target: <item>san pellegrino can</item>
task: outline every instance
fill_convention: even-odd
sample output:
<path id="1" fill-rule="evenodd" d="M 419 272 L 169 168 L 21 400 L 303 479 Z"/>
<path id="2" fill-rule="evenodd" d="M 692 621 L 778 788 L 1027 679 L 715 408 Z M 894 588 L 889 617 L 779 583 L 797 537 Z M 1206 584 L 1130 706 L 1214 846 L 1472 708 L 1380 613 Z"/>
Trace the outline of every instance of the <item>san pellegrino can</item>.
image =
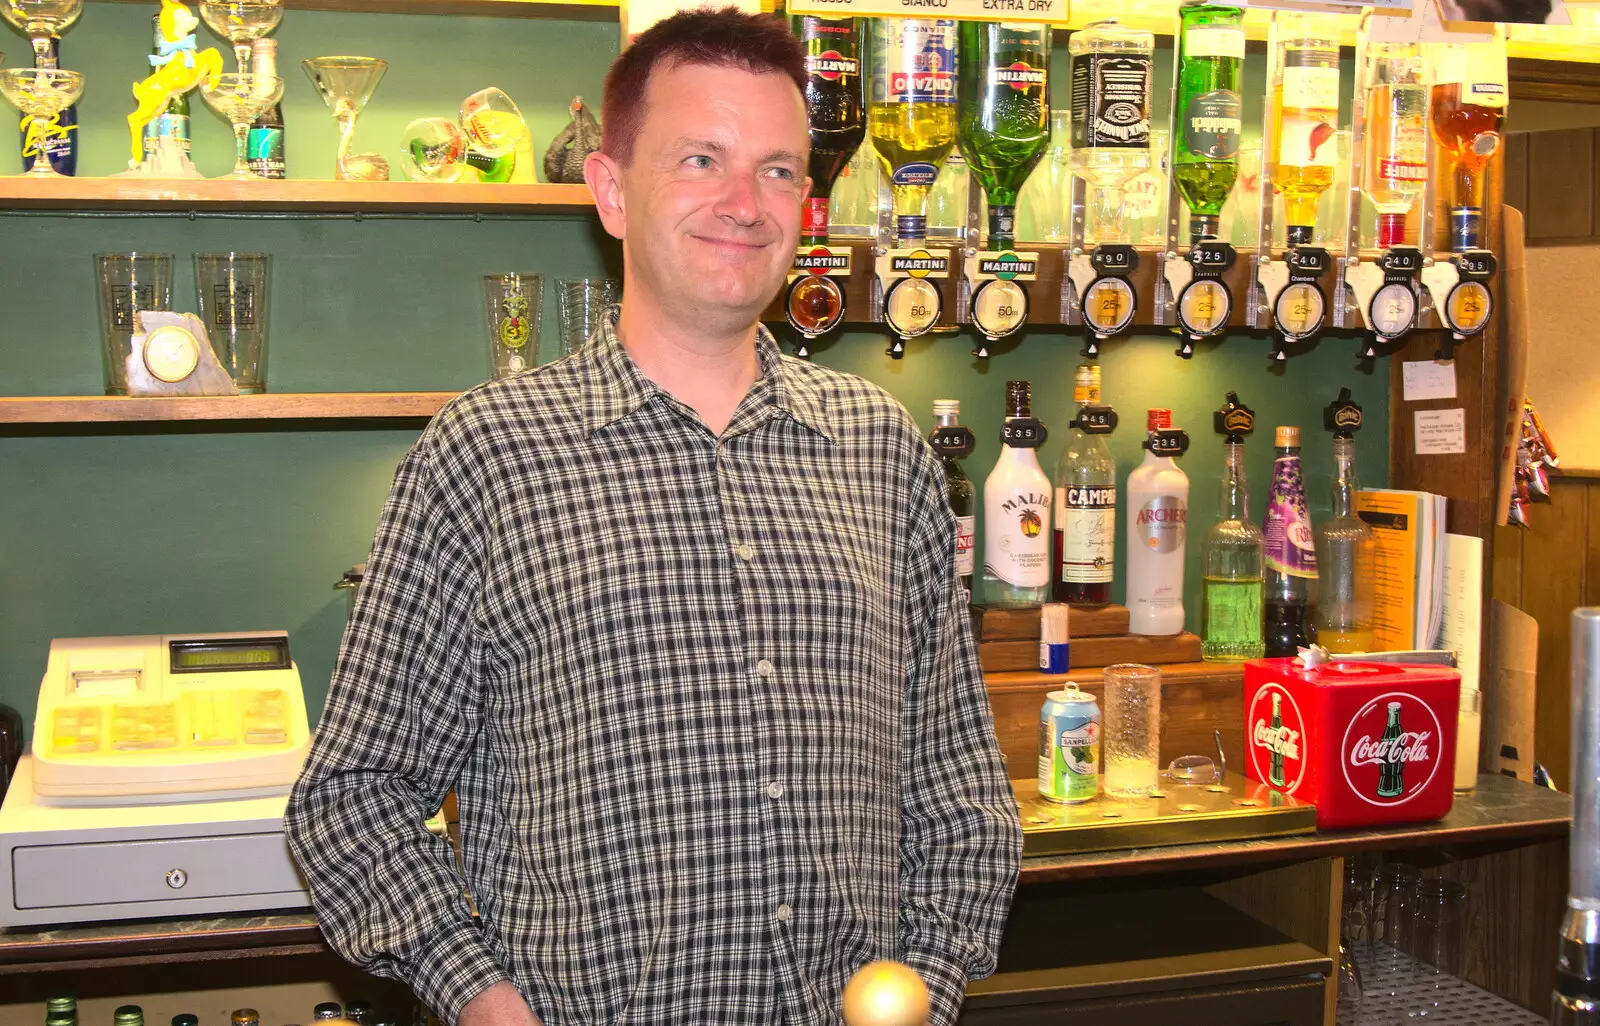
<path id="1" fill-rule="evenodd" d="M 1054 802 L 1075 803 L 1090 800 L 1098 795 L 1101 736 L 1101 712 L 1094 696 L 1081 690 L 1076 682 L 1067 682 L 1061 691 L 1049 692 L 1041 711 L 1038 793 L 1041 797 Z"/>
<path id="2" fill-rule="evenodd" d="M 1245 43 L 1242 8 L 1202 2 L 1193 2 L 1182 5 L 1178 63 L 1178 86 L 1173 146 L 1173 177 L 1190 213 L 1190 233 L 1193 240 L 1216 237 L 1222 208 L 1236 181 L 1242 122 L 1241 82 Z"/>
<path id="3" fill-rule="evenodd" d="M 883 171 L 891 183 L 896 219 L 896 237 L 904 243 L 925 239 L 928 194 L 957 138 L 958 29 L 953 19 L 883 18 L 873 20 L 868 132 Z"/>
<path id="4" fill-rule="evenodd" d="M 1050 140 L 1048 71 L 1050 62 L 1051 28 L 1047 24 L 964 21 L 960 27 L 960 53 L 967 66 L 958 83 L 958 137 L 961 151 L 988 201 L 988 246 L 993 249 L 1009 248 L 1015 244 L 1015 214 L 1018 192 L 1046 150 Z"/>

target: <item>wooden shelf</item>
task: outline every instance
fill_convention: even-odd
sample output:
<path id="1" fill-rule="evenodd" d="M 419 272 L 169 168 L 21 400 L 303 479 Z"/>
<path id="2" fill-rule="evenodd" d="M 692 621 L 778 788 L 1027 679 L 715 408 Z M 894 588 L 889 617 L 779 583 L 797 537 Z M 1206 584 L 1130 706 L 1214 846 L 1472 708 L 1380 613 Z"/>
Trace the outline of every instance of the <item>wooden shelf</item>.
<path id="1" fill-rule="evenodd" d="M 299 211 L 338 214 L 388 214 L 421 213 L 451 214 L 504 213 L 570 215 L 593 211 L 593 202 L 587 186 L 558 184 L 422 183 L 405 181 L 373 182 L 307 180 L 255 181 L 204 179 L 74 178 L 48 179 L 13 176 L 0 178 L 0 208 L 99 211 L 225 211 L 240 212 Z"/>
<path id="2" fill-rule="evenodd" d="M 28 425 L 86 423 L 122 423 L 184 421 L 244 421 L 253 420 L 429 418 L 458 392 L 386 392 L 382 393 L 294 393 L 233 396 L 150 398 L 97 396 L 0 398 L 0 424 Z"/>
<path id="3" fill-rule="evenodd" d="M 292 10 L 302 10 L 371 13 L 440 15 L 461 17 L 480 16 L 494 17 L 559 18 L 589 20 L 617 20 L 619 7 L 617 0 L 283 0 L 283 7 Z M 148 4 L 149 0 L 111 0 L 116 2 Z"/>

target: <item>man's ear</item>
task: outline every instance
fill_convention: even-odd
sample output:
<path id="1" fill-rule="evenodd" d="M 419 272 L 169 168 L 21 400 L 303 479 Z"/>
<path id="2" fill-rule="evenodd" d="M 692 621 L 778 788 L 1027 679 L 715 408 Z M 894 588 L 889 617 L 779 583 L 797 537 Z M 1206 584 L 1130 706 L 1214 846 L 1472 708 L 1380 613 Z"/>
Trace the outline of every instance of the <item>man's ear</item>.
<path id="1" fill-rule="evenodd" d="M 613 158 L 599 151 L 588 153 L 584 165 L 584 178 L 593 196 L 600 219 L 607 232 L 619 240 L 625 237 L 625 217 L 621 167 Z"/>

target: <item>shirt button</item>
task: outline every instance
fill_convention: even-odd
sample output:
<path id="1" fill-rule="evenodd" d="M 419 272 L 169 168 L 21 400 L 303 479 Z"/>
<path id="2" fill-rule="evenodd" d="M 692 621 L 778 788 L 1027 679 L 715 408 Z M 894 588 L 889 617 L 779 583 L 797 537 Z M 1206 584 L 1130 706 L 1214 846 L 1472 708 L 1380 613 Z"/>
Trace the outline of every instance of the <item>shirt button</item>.
<path id="1" fill-rule="evenodd" d="M 774 672 L 774 666 L 768 659 L 761 659 L 756 665 L 756 671 L 762 678 L 770 678 Z"/>
<path id="2" fill-rule="evenodd" d="M 739 559 L 748 562 L 754 559 L 754 550 L 752 546 L 747 543 L 741 543 L 735 549 L 735 553 Z"/>
<path id="3" fill-rule="evenodd" d="M 778 921 L 783 922 L 789 921 L 792 915 L 792 908 L 786 903 L 778 905 L 776 909 L 776 917 Z"/>
<path id="4" fill-rule="evenodd" d="M 780 799 L 784 793 L 784 788 L 781 782 L 773 781 L 768 784 L 765 789 L 766 793 L 771 799 Z"/>

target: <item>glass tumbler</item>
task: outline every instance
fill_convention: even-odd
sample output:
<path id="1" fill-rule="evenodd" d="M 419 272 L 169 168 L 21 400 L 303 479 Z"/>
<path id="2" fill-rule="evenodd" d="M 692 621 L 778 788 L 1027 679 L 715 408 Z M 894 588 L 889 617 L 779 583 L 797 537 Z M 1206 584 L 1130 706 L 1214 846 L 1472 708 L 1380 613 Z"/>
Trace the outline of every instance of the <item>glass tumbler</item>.
<path id="1" fill-rule="evenodd" d="M 134 314 L 140 310 L 171 311 L 174 257 L 170 254 L 130 252 L 97 254 L 95 258 L 103 342 L 105 392 L 109 395 L 127 395 L 126 361 L 130 353 L 136 324 Z"/>
<path id="2" fill-rule="evenodd" d="M 539 275 L 520 273 L 506 273 L 484 276 L 493 376 L 499 378 L 522 372 L 536 366 L 540 330 L 542 299 L 542 279 Z"/>
<path id="3" fill-rule="evenodd" d="M 564 356 L 574 354 L 590 339 L 599 328 L 603 314 L 608 307 L 620 301 L 621 290 L 620 283 L 614 279 L 586 278 L 560 280 L 557 284 L 561 337 Z"/>
<path id="4" fill-rule="evenodd" d="M 1374 978 L 1368 981 L 1371 988 L 1390 998 L 1398 997 L 1410 973 L 1416 896 L 1421 874 L 1414 866 L 1401 863 L 1385 863 L 1378 868 L 1374 877 L 1375 924 L 1381 923 L 1381 939 L 1373 949 Z"/>
<path id="5" fill-rule="evenodd" d="M 1442 1023 L 1441 1013 L 1450 993 L 1459 985 L 1462 968 L 1463 933 L 1468 893 L 1464 885 L 1455 881 L 1436 878 L 1422 880 L 1415 893 L 1410 950 L 1416 960 L 1417 980 L 1416 995 L 1408 1012 L 1409 1018 L 1431 1018 Z"/>
<path id="6" fill-rule="evenodd" d="M 1482 712 L 1482 693 L 1475 688 L 1462 687 L 1459 694 L 1459 711 L 1456 756 L 1453 787 L 1456 794 L 1471 793 L 1476 787 L 1479 769 L 1479 751 L 1481 736 Z"/>
<path id="7" fill-rule="evenodd" d="M 199 316 L 205 326 L 213 351 L 221 365 L 230 374 L 241 395 L 265 392 L 268 301 L 270 258 L 269 254 L 225 252 L 195 254 L 195 273 Z"/>
<path id="8" fill-rule="evenodd" d="M 1161 673 L 1154 667 L 1138 664 L 1116 664 L 1104 670 L 1104 787 L 1108 795 L 1119 798 L 1144 798 L 1157 787 L 1161 709 Z"/>

